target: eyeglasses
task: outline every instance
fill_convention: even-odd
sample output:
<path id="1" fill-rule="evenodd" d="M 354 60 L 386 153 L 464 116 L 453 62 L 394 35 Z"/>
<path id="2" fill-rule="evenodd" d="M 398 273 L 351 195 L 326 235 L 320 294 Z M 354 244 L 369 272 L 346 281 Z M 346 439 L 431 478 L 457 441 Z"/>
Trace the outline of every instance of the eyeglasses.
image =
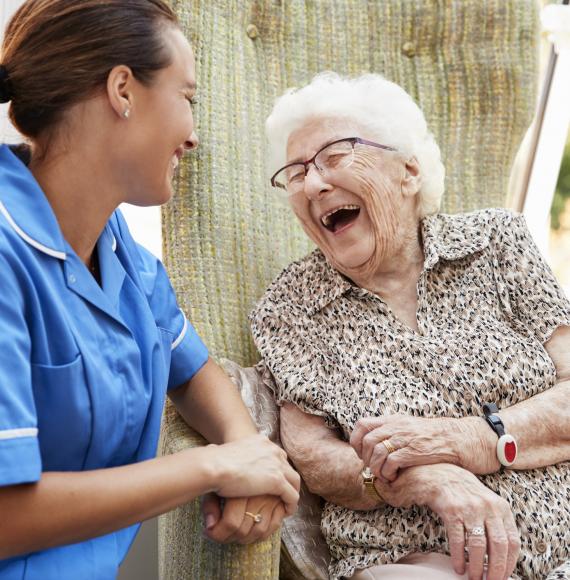
<path id="1" fill-rule="evenodd" d="M 354 162 L 354 152 L 356 144 L 370 146 L 390 151 L 398 151 L 394 148 L 356 137 L 335 140 L 322 148 L 309 160 L 302 162 L 295 162 L 287 165 L 277 171 L 271 178 L 271 185 L 288 196 L 295 195 L 303 190 L 308 172 L 311 164 L 323 175 L 333 173 L 338 170 L 349 167 Z"/>

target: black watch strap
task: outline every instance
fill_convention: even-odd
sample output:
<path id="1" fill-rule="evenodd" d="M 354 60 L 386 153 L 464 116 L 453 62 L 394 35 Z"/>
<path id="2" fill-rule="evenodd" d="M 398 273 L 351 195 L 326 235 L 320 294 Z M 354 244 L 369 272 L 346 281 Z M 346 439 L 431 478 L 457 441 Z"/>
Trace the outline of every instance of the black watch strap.
<path id="1" fill-rule="evenodd" d="M 485 403 L 483 406 L 484 417 L 487 422 L 500 439 L 505 434 L 505 428 L 503 422 L 497 414 L 499 410 L 495 403 Z"/>

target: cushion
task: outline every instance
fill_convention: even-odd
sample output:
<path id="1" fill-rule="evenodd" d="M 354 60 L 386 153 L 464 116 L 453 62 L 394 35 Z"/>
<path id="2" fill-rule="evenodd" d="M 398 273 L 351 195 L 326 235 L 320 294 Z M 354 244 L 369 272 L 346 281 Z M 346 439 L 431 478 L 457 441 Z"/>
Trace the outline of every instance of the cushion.
<path id="1" fill-rule="evenodd" d="M 309 492 L 302 481 L 299 506 L 296 513 L 284 520 L 281 532 L 283 546 L 280 579 L 287 580 L 302 578 L 313 580 L 328 580 L 328 566 L 330 555 L 325 541 L 320 531 L 320 523 L 323 499 Z M 279 410 L 274 400 L 273 391 L 273 376 L 262 361 L 255 367 L 244 368 L 229 360 L 221 359 L 221 365 L 237 387 L 258 429 L 275 443 L 280 444 L 279 431 Z"/>

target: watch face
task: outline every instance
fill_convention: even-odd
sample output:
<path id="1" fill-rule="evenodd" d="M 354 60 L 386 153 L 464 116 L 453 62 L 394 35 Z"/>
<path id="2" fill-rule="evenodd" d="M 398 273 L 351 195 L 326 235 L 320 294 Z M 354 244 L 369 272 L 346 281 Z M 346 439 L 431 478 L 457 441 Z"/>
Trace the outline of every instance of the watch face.
<path id="1" fill-rule="evenodd" d="M 365 467 L 361 473 L 361 474 L 364 480 L 372 480 L 373 478 L 373 474 L 369 467 Z"/>

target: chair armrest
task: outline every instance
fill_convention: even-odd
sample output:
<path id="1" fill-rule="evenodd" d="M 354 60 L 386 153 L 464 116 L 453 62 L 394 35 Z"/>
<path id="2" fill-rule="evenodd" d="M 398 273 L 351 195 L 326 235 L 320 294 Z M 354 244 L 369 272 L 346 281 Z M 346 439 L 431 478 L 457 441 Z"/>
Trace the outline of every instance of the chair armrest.
<path id="1" fill-rule="evenodd" d="M 244 546 L 236 544 L 223 545 L 211 541 L 204 537 L 200 509 L 200 501 L 197 499 L 164 515 L 159 518 L 159 580 L 232 580 L 236 578 L 247 580 L 262 579 L 266 580 L 277 579 L 279 574 L 280 531 L 277 532 L 267 540 Z M 177 412 L 172 403 L 168 402 L 164 413 L 160 447 L 160 454 L 165 455 L 175 453 L 187 448 L 205 445 L 205 439 L 187 425 Z"/>

